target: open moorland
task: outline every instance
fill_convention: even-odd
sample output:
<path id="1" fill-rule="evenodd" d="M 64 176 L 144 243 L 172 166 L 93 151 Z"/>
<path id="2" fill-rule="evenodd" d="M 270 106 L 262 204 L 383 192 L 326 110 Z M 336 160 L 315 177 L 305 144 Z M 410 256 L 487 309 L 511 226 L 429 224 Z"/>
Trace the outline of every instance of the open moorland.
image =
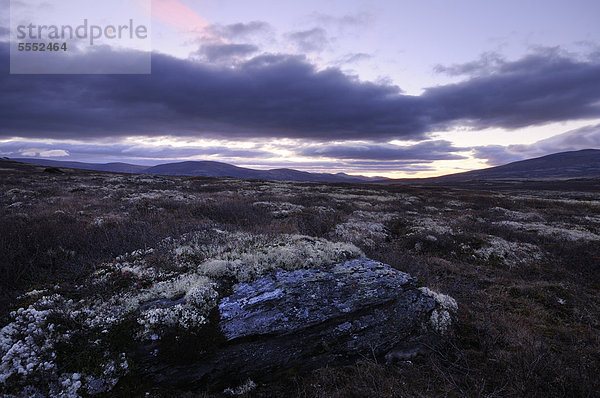
<path id="1" fill-rule="evenodd" d="M 138 365 L 127 355 L 121 331 L 131 325 L 118 323 L 118 314 L 128 309 L 111 300 L 127 288 L 127 300 L 142 303 L 142 292 L 174 290 L 204 305 L 215 300 L 209 278 L 219 274 L 238 281 L 249 280 L 280 262 L 282 267 L 296 267 L 309 257 L 311 264 L 330 263 L 363 255 L 417 277 L 421 285 L 455 298 L 459 308 L 452 337 L 407 360 L 388 362 L 377 356 L 366 356 L 353 363 L 305 371 L 290 371 L 245 389 L 234 386 L 226 392 L 259 397 L 282 396 L 320 397 L 459 396 L 513 397 L 532 396 L 600 396 L 600 180 L 471 182 L 452 185 L 311 183 L 124 174 L 65 169 L 59 170 L 7 161 L 0 161 L 0 312 L 1 394 L 25 394 L 58 377 L 65 395 L 78 389 L 80 376 L 101 369 L 114 384 L 108 396 L 221 396 L 224 389 L 175 389 L 151 382 L 135 372 Z M 63 338 L 83 338 L 71 332 L 82 319 L 71 315 L 75 312 L 85 313 L 85 321 L 110 332 L 111 338 L 98 338 L 98 349 L 87 338 L 76 352 Z M 167 284 L 174 271 L 201 264 L 209 271 L 193 282 L 204 289 L 186 290 L 186 279 Z M 138 320 L 139 333 L 153 336 L 155 319 L 148 314 Z M 84 303 L 84 293 L 106 298 L 95 315 Z M 199 314 L 178 313 L 174 322 L 205 322 Z M 64 325 L 63 331 L 41 326 L 38 317 L 58 320 L 50 325 Z M 29 310 L 43 299 L 47 301 L 45 309 Z M 18 351 L 14 346 L 20 337 L 27 346 Z M 46 358 L 45 347 L 52 345 L 52 359 Z M 35 337 L 28 341 L 23 336 L 28 333 Z"/>

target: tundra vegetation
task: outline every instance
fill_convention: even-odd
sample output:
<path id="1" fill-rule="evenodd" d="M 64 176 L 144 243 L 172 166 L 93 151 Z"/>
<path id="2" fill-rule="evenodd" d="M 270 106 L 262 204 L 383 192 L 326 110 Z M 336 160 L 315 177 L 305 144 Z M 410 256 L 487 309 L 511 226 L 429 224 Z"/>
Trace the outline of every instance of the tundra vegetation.
<path id="1" fill-rule="evenodd" d="M 59 375 L 59 383 L 49 392 L 66 396 L 112 390 L 112 395 L 153 397 L 245 395 L 250 396 L 358 397 L 371 396 L 592 396 L 600 394 L 600 180 L 438 185 L 370 184 L 337 184 L 255 181 L 220 178 L 133 175 L 64 169 L 62 173 L 48 173 L 41 167 L 2 161 L 0 172 L 0 392 L 8 394 Z M 219 294 L 216 279 L 249 282 L 277 267 L 291 270 L 334 263 L 364 255 L 417 277 L 424 293 L 459 309 L 453 337 L 438 345 L 391 360 L 368 356 L 351 365 L 327 367 L 308 372 L 290 371 L 267 383 L 248 382 L 219 391 L 172 391 L 136 376 L 136 365 L 118 350 L 127 331 L 135 329 L 140 340 L 160 339 L 165 324 L 184 329 L 207 322 Z M 187 299 L 166 309 L 139 306 L 150 300 L 165 300 L 175 295 Z M 84 338 L 77 332 L 84 329 L 97 334 L 96 345 L 81 341 L 85 348 L 74 353 L 71 342 Z M 133 321 L 105 338 L 103 334 L 133 308 L 137 310 Z M 442 330 L 448 325 L 445 312 L 432 314 Z M 81 298 L 83 293 L 99 298 L 93 306 Z M 191 266 L 202 270 L 198 273 L 186 273 Z"/>

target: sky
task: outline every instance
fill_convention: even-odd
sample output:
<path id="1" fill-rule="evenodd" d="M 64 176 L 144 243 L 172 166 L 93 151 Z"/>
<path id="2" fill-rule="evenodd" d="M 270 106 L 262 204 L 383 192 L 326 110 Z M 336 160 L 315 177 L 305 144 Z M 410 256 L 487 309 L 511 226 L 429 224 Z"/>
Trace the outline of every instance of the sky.
<path id="1" fill-rule="evenodd" d="M 260 169 L 287 167 L 301 170 L 395 177 L 426 177 L 487 167 L 556 152 L 600 147 L 600 3 L 596 0 L 509 0 L 345 1 L 189 0 L 121 0 L 89 15 L 90 21 L 101 12 L 105 20 L 124 18 L 135 9 L 151 21 L 151 47 L 125 46 L 109 41 L 71 51 L 68 61 L 90 68 L 100 63 L 133 65 L 143 55 L 150 55 L 151 74 L 11 74 L 9 69 L 11 29 L 9 9 L 16 10 L 28 1 L 35 5 L 22 15 L 46 15 L 58 1 L 0 0 L 0 156 L 42 158 L 102 163 L 118 161 L 146 165 L 189 160 L 211 160 Z M 32 64 L 46 66 L 54 62 L 45 54 L 32 54 Z M 62 17 L 77 21 L 89 16 L 73 11 Z"/>

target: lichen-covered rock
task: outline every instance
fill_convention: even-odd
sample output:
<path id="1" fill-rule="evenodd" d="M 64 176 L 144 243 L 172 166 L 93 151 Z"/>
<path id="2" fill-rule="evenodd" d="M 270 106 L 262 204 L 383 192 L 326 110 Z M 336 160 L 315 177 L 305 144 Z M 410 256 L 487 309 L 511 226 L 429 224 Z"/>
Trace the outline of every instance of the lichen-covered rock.
<path id="1" fill-rule="evenodd" d="M 290 272 L 280 271 L 251 283 L 237 284 L 233 294 L 223 299 L 218 306 L 221 318 L 220 325 L 225 337 L 229 340 L 245 336 L 292 332 L 298 330 L 352 313 L 364 308 L 379 305 L 396 298 L 397 294 L 405 285 L 414 279 L 408 275 L 394 270 L 383 264 L 363 258 L 345 262 L 326 269 L 299 270 Z M 341 330 L 345 328 L 335 328 Z"/>
<path id="2" fill-rule="evenodd" d="M 381 263 L 367 259 L 355 245 L 296 235 L 258 235 L 207 229 L 176 240 L 167 239 L 156 249 L 139 250 L 99 265 L 86 284 L 57 286 L 29 292 L 20 297 L 22 307 L 10 313 L 10 322 L 0 329 L 0 392 L 28 396 L 76 396 L 109 393 L 126 374 L 154 379 L 157 384 L 195 387 L 240 385 L 249 379 L 259 381 L 266 380 L 287 369 L 309 369 L 336 363 L 348 362 L 365 355 L 383 357 L 390 351 L 413 352 L 423 339 L 450 332 L 457 307 L 453 299 L 416 286 L 415 278 Z"/>
<path id="3" fill-rule="evenodd" d="M 144 357 L 145 372 L 161 383 L 170 383 L 178 385 L 224 385 L 243 381 L 249 377 L 255 380 L 267 380 L 288 369 L 310 369 L 338 363 L 345 363 L 363 355 L 383 357 L 397 347 L 417 347 L 426 339 L 448 332 L 457 307 L 452 298 L 417 287 L 415 278 L 381 263 L 365 258 L 360 258 L 325 267 L 287 271 L 279 270 L 251 282 L 235 284 L 231 294 L 221 299 L 214 317 L 219 322 L 207 327 L 214 329 L 206 335 L 212 336 L 216 347 L 200 356 L 197 360 L 187 365 L 169 364 L 153 348 L 146 345 L 145 350 L 154 354 Z"/>

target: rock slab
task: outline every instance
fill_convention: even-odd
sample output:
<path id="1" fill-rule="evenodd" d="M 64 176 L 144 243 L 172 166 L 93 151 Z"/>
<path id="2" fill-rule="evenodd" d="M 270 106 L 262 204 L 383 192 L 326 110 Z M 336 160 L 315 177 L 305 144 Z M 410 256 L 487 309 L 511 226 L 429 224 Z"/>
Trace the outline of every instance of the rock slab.
<path id="1" fill-rule="evenodd" d="M 149 356 L 141 363 L 147 365 L 145 372 L 158 382 L 175 385 L 226 385 L 250 378 L 261 381 L 271 379 L 279 373 L 290 369 L 307 370 L 329 365 L 347 363 L 362 356 L 381 358 L 398 346 L 409 347 L 418 345 L 418 341 L 433 336 L 432 315 L 442 310 L 434 296 L 417 287 L 415 278 L 379 262 L 361 258 L 322 268 L 288 271 L 280 270 L 252 282 L 236 284 L 231 294 L 221 300 L 210 331 L 204 331 L 206 346 L 201 346 L 197 359 L 185 364 L 169 363 L 149 347 L 144 347 L 144 352 L 154 352 L 154 356 Z"/>

